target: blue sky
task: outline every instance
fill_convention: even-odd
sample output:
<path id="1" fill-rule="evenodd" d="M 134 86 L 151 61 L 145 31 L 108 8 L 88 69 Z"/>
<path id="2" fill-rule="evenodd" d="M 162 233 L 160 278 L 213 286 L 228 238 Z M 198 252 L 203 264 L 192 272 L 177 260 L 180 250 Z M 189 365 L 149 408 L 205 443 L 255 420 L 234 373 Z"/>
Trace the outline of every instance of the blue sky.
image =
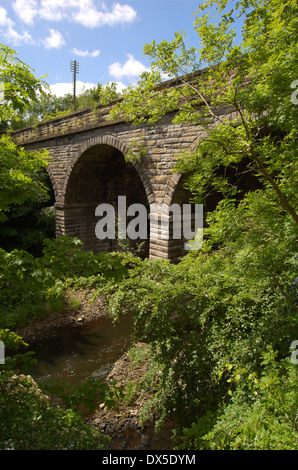
<path id="1" fill-rule="evenodd" d="M 77 60 L 79 64 L 78 85 L 78 93 L 82 86 L 88 87 L 98 83 L 105 84 L 112 81 L 118 82 L 120 88 L 136 81 L 139 75 L 151 65 L 143 54 L 143 44 L 150 43 L 154 39 L 158 42 L 164 39 L 172 40 L 176 31 L 185 31 L 189 45 L 197 45 L 197 37 L 193 29 L 194 13 L 200 4 L 199 0 L 17 0 L 0 0 L 0 42 L 16 50 L 19 58 L 31 67 L 37 77 L 48 74 L 46 80 L 55 94 L 60 95 L 72 91 L 72 75 L 70 71 L 70 61 Z"/>

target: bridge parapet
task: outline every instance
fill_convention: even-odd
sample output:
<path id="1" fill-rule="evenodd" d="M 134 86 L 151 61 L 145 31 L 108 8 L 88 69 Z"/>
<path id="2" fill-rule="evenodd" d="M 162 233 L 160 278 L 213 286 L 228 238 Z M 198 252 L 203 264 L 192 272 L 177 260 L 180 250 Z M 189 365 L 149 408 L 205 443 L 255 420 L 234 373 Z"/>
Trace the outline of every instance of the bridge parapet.
<path id="1" fill-rule="evenodd" d="M 40 142 L 49 138 L 59 137 L 84 131 L 115 124 L 115 121 L 107 121 L 107 117 L 112 106 L 113 105 L 98 107 L 97 109 L 89 108 L 79 111 L 66 114 L 40 123 L 36 126 L 23 128 L 11 133 L 16 143 L 20 145 L 24 144 L 28 144 L 32 142 Z"/>
<path id="2" fill-rule="evenodd" d="M 117 121 L 107 120 L 110 111 L 116 102 L 122 100 L 121 96 L 107 105 L 100 105 L 96 107 L 86 109 L 65 114 L 40 123 L 33 127 L 28 127 L 12 132 L 15 141 L 19 144 L 41 141 L 50 137 L 67 135 L 80 132 L 86 130 L 112 125 L 116 123 L 127 122 L 124 120 L 118 119 Z M 159 84 L 155 87 L 157 91 L 167 88 L 175 87 L 183 85 L 186 81 L 190 83 L 202 79 L 207 69 L 202 69 L 180 78 L 170 79 Z"/>

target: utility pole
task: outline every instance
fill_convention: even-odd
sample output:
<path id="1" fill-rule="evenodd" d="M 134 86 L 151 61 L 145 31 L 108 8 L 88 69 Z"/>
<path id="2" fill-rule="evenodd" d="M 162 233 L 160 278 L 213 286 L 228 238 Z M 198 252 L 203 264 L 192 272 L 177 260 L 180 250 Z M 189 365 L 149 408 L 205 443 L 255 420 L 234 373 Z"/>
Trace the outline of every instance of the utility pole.
<path id="1" fill-rule="evenodd" d="M 70 62 L 70 69 L 72 73 L 73 71 L 73 103 L 74 111 L 76 108 L 76 76 L 79 72 L 79 63 L 75 60 Z"/>

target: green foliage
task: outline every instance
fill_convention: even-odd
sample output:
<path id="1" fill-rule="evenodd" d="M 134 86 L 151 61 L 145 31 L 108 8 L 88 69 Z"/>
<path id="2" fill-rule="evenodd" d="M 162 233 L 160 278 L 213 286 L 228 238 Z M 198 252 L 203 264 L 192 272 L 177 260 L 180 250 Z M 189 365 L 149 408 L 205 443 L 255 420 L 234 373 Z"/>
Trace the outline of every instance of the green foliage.
<path id="1" fill-rule="evenodd" d="M 29 107 L 31 100 L 35 99 L 37 91 L 42 91 L 42 89 L 44 82 L 34 76 L 29 66 L 20 60 L 16 55 L 16 51 L 7 46 L 0 44 L 0 78 L 2 83 L 4 83 L 4 95 L 5 99 L 1 106 L 0 117 L 1 121 L 15 118 Z"/>
<path id="2" fill-rule="evenodd" d="M 40 122 L 56 117 L 59 117 L 60 114 L 66 114 L 72 110 L 72 95 L 66 95 L 63 97 L 57 97 L 53 95 L 44 87 L 30 102 L 28 108 L 6 123 L 6 129 L 10 129 L 15 130 L 26 127 L 34 127 Z"/>
<path id="3" fill-rule="evenodd" d="M 0 139 L 0 161 L 1 165 L 0 182 L 0 221 L 5 220 L 5 212 L 9 211 L 11 206 L 17 204 L 22 204 L 28 201 L 35 201 L 41 197 L 45 197 L 47 190 L 40 177 L 37 171 L 46 167 L 49 161 L 49 159 L 45 152 L 27 152 L 22 148 L 17 146 L 8 135 L 2 135 Z"/>
<path id="4" fill-rule="evenodd" d="M 147 150 L 143 143 L 143 142 L 133 139 L 130 143 L 129 147 L 128 152 L 124 155 L 125 161 L 133 163 L 142 163 L 142 162 L 144 158 L 147 154 Z"/>
<path id="5" fill-rule="evenodd" d="M 24 348 L 28 346 L 21 337 L 8 329 L 4 329 L 0 328 L 0 339 L 3 343 L 5 348 L 5 366 L 0 366 L 0 375 L 3 370 L 13 372 L 17 372 L 30 373 L 32 365 L 36 362 L 34 358 L 33 359 L 34 353 L 33 351 L 28 351 L 24 352 Z M 22 352 L 17 352 L 21 349 Z"/>
<path id="6" fill-rule="evenodd" d="M 46 196 L 40 196 L 37 201 L 33 202 L 28 201 L 20 205 L 11 205 L 9 211 L 5 213 L 5 219 L 0 224 L 0 246 L 6 251 L 11 251 L 14 249 L 19 249 L 27 251 L 35 256 L 41 256 L 43 244 L 43 240 L 47 238 L 54 238 L 55 234 L 55 220 L 54 195 L 48 175 L 45 169 L 42 173 L 40 171 L 38 177 L 47 192 Z"/>
<path id="7" fill-rule="evenodd" d="M 223 201 L 209 217 L 209 227 L 202 251 L 189 254 L 177 266 L 161 261 L 146 260 L 131 266 L 129 274 L 120 284 L 105 286 L 104 292 L 109 293 L 109 310 L 115 318 L 127 311 L 131 313 L 137 339 L 145 341 L 150 345 L 151 361 L 146 381 L 141 384 L 149 390 L 156 390 L 143 411 L 144 420 L 157 413 L 161 421 L 167 417 L 173 418 L 179 430 L 190 427 L 190 435 L 185 434 L 184 446 L 197 445 L 196 440 L 211 430 L 217 417 L 223 415 L 213 433 L 231 424 L 231 415 L 223 410 L 222 399 L 226 397 L 227 404 L 232 391 L 233 401 L 238 394 L 242 401 L 226 409 L 235 414 L 235 423 L 239 423 L 241 414 L 244 428 L 263 421 L 264 440 L 260 434 L 255 441 L 245 443 L 245 432 L 240 431 L 230 436 L 229 448 L 295 448 L 297 438 L 294 425 L 297 408 L 297 393 L 295 367 L 289 375 L 285 370 L 285 379 L 282 383 L 277 380 L 282 374 L 283 368 L 281 360 L 289 355 L 289 348 L 298 330 L 297 304 L 296 227 L 290 215 L 286 216 L 276 203 L 268 206 L 268 194 L 247 194 L 240 204 Z M 277 371 L 276 380 L 280 387 L 274 388 L 272 393 L 282 396 L 267 413 L 266 388 L 262 389 L 262 402 L 251 409 L 251 401 L 256 395 L 249 387 L 252 377 L 260 377 L 254 386 L 262 385 L 266 377 L 274 378 Z M 269 344 L 277 353 L 276 368 L 264 363 L 263 356 Z M 292 407 L 291 418 L 287 420 L 288 413 L 282 405 L 282 398 Z M 239 373 L 242 377 L 242 388 L 234 392 Z M 291 403 L 286 395 L 287 386 L 292 387 Z M 279 440 L 279 435 L 285 425 L 287 430 Z M 204 441 L 203 445 L 212 447 L 212 435 L 209 444 Z M 270 412 L 268 420 L 264 418 Z"/>
<path id="8" fill-rule="evenodd" d="M 32 127 L 36 126 L 40 123 L 66 115 L 74 111 L 73 106 L 73 96 L 68 93 L 60 97 L 50 93 L 46 87 L 36 96 L 30 101 L 28 109 L 25 110 L 17 116 L 10 120 L 4 127 L 15 130 L 25 127 Z M 83 110 L 89 108 L 93 108 L 96 113 L 97 106 L 103 106 L 108 104 L 115 100 L 120 96 L 116 89 L 116 85 L 114 82 L 104 86 L 97 84 L 96 88 L 88 89 L 79 94 L 76 98 L 76 111 Z"/>
<path id="9" fill-rule="evenodd" d="M 152 60 L 152 71 L 142 75 L 138 87 L 128 89 L 112 111 L 111 119 L 123 117 L 137 123 L 154 123 L 167 113 L 173 112 L 174 123 L 199 123 L 200 137 L 193 151 L 182 155 L 176 169 L 190 175 L 187 185 L 193 195 L 193 201 L 206 203 L 208 196 L 216 194 L 220 200 L 213 212 L 206 215 L 203 249 L 191 252 L 176 265 L 160 260 L 140 260 L 130 255 L 95 255 L 81 251 L 74 240 L 47 241 L 43 257 L 36 259 L 23 252 L 0 252 L 1 262 L 0 294 L 2 308 L 59 297 L 66 285 L 93 286 L 108 296 L 109 310 L 116 320 L 125 311 L 132 315 L 136 338 L 147 342 L 151 360 L 146 379 L 142 385 L 155 392 L 142 413 L 147 418 L 158 412 L 159 424 L 167 417 L 174 419 L 183 448 L 238 449 L 297 449 L 297 365 L 289 363 L 289 348 L 298 333 L 297 250 L 297 119 L 298 107 L 291 100 L 291 84 L 297 77 L 297 6 L 295 0 L 245 0 L 234 3 L 235 9 L 226 12 L 227 0 L 208 0 L 197 11 L 194 25 L 199 37 L 198 47 L 187 48 L 183 34 L 176 33 L 173 41 L 145 45 L 145 52 Z M 233 27 L 237 17 L 243 18 L 242 43 L 236 45 Z M 212 5 L 217 6 L 220 14 L 219 23 L 199 12 Z M 184 73 L 202 66 L 211 66 L 191 81 L 185 80 Z M 159 86 L 165 74 L 180 80 L 175 87 Z M 74 406 L 85 392 L 81 390 L 72 398 Z M 224 114 L 227 106 L 235 112 L 231 119 Z M 7 329 L 7 315 L 3 323 Z"/>
<path id="10" fill-rule="evenodd" d="M 133 322 L 138 338 L 150 343 L 153 359 L 160 373 L 158 377 L 159 391 L 153 399 L 161 414 L 169 414 L 178 422 L 191 423 L 195 415 L 200 416 L 203 410 L 212 410 L 227 391 L 226 380 L 217 381 L 217 375 L 224 369 L 227 362 L 237 362 L 252 372 L 261 370 L 261 356 L 266 344 L 272 344 L 281 358 L 286 355 L 298 325 L 296 309 L 297 293 L 294 289 L 295 271 L 292 260 L 295 252 L 295 246 L 291 230 L 284 249 L 276 249 L 276 232 L 274 226 L 271 234 L 268 226 L 268 238 L 261 243 L 266 243 L 267 253 L 258 256 L 261 249 L 256 253 L 254 244 L 258 245 L 263 227 L 259 226 L 254 240 L 252 231 L 242 231 L 242 239 L 224 244 L 221 250 L 190 254 L 176 266 L 160 261 L 146 260 L 132 269 L 122 283 L 110 288 L 109 310 L 115 317 L 128 310 L 133 316 Z M 216 227 L 224 235 L 224 226 L 229 219 L 229 230 L 234 227 L 234 218 L 222 218 Z M 279 228 L 284 235 L 285 228 L 292 223 L 288 219 L 285 226 Z M 272 264 L 268 265 L 269 253 Z"/>
<path id="11" fill-rule="evenodd" d="M 0 177 L 0 221 L 5 220 L 5 212 L 9 211 L 11 206 L 17 204 L 22 204 L 28 201 L 37 201 L 40 197 L 44 197 L 47 191 L 40 177 L 39 171 L 43 169 L 48 165 L 49 157 L 45 151 L 37 152 L 27 152 L 22 147 L 18 147 L 9 135 L 2 135 L 0 139 L 0 164 L 1 168 Z M 29 67 L 17 58 L 15 51 L 4 45 L 0 45 L 0 78 L 5 87 L 4 98 L 0 108 L 0 119 L 2 122 L 6 120 L 14 119 L 28 107 L 31 100 L 35 97 L 37 92 L 42 89 L 42 82 L 33 75 Z"/>
<path id="12" fill-rule="evenodd" d="M 80 307 L 81 303 L 80 299 L 76 298 L 75 296 L 71 296 L 69 300 L 69 303 L 71 307 L 72 308 L 76 309 Z"/>
<path id="13" fill-rule="evenodd" d="M 8 329 L 0 329 L 0 339 L 5 345 L 5 364 L 0 366 L 0 414 L 1 425 L 0 436 L 0 449 L 27 450 L 98 450 L 103 449 L 107 439 L 93 427 L 86 425 L 80 413 L 80 405 L 84 405 L 85 409 L 95 410 L 98 399 L 105 402 L 106 406 L 112 406 L 121 395 L 121 390 L 113 383 L 107 384 L 91 378 L 77 387 L 61 382 L 41 384 L 40 386 L 28 375 L 34 362 L 32 351 L 23 351 L 28 345 L 22 338 Z M 57 406 L 57 398 L 63 401 Z M 54 395 L 56 404 L 51 399 Z M 21 353 L 17 351 L 21 348 Z"/>
<path id="14" fill-rule="evenodd" d="M 298 368 L 288 360 L 276 362 L 274 355 L 271 350 L 264 361 L 264 369 L 261 375 L 248 374 L 246 370 L 236 370 L 229 381 L 237 385 L 229 403 L 221 406 L 216 413 L 205 415 L 189 428 L 183 431 L 183 442 L 179 447 L 186 449 L 239 450 L 298 450 L 298 431 L 297 427 L 298 405 L 297 378 Z"/>
<path id="15" fill-rule="evenodd" d="M 280 202 L 297 223 L 294 194 L 297 194 L 297 165 L 292 164 L 297 155 L 297 126 L 298 108 L 290 102 L 291 84 L 296 77 L 297 63 L 297 25 L 296 4 L 293 0 L 269 2 L 265 0 L 259 3 L 236 2 L 236 11 L 241 9 L 238 18 L 244 16 L 243 41 L 241 45 L 235 44 L 233 28 L 235 12 L 222 13 L 227 2 L 217 2 L 221 16 L 217 25 L 207 16 L 200 17 L 198 10 L 194 24 L 199 37 L 199 48 L 186 48 L 182 34 L 177 34 L 172 42 L 163 41 L 157 46 L 154 41 L 143 49 L 152 61 L 152 71 L 142 75 L 138 88 L 125 91 L 124 98 L 111 112 L 114 119 L 117 114 L 136 123 L 144 122 L 153 123 L 170 111 L 176 111 L 173 122 L 182 123 L 192 122 L 199 123 L 205 129 L 207 136 L 200 139 L 195 152 L 183 158 L 178 170 L 194 172 L 194 180 L 188 184 L 195 193 L 199 190 L 202 177 L 206 178 L 204 187 L 213 181 L 222 187 L 223 176 L 214 174 L 221 165 L 227 167 L 248 159 L 246 171 L 250 171 L 258 175 L 263 183 L 274 188 Z M 176 87 L 157 87 L 163 73 L 178 79 Z M 191 68 L 196 69 L 204 64 L 210 66 L 195 79 L 187 80 L 184 75 Z M 236 114 L 233 119 L 224 115 L 224 108 L 232 106 Z M 200 7 L 203 11 L 211 2 L 207 2 Z M 288 187 L 289 177 L 294 186 Z"/>
<path id="16" fill-rule="evenodd" d="M 122 95 L 122 100 L 114 105 L 110 111 L 110 115 L 108 119 L 115 120 L 122 118 L 133 121 L 136 125 L 144 122 L 148 122 L 148 124 L 154 123 L 163 116 L 165 112 L 169 112 L 176 108 L 179 95 L 178 91 L 174 89 L 165 90 L 160 93 L 156 93 L 156 85 L 162 83 L 162 76 L 160 72 L 156 71 L 144 72 L 141 76 L 140 82 L 138 87 L 130 86 L 124 89 Z"/>
<path id="17" fill-rule="evenodd" d="M 0 248 L 0 264 L 1 268 L 0 283 L 0 297 L 1 301 L 0 324 L 1 328 L 13 328 L 17 325 L 26 323 L 43 316 L 50 310 L 58 310 L 63 308 L 63 293 L 66 288 L 79 282 L 83 285 L 90 285 L 94 282 L 100 283 L 107 279 L 119 280 L 126 275 L 127 269 L 117 254 L 108 254 L 100 253 L 95 255 L 91 252 L 84 251 L 79 248 L 82 244 L 78 239 L 71 239 L 65 236 L 54 240 L 48 239 L 44 241 L 43 255 L 37 258 L 25 251 L 15 250 L 9 253 Z"/>
<path id="18" fill-rule="evenodd" d="M 20 375 L 7 371 L 0 371 L 0 417 L 1 421 L 0 440 L 0 449 L 25 450 L 98 450 L 103 448 L 105 438 L 91 427 L 85 424 L 80 415 L 73 410 L 52 406 L 48 397 L 44 395 L 30 376 Z"/>
<path id="19" fill-rule="evenodd" d="M 88 106 L 102 106 L 107 105 L 116 100 L 122 95 L 116 90 L 117 86 L 116 82 L 111 82 L 104 86 L 98 83 L 95 89 L 86 90 L 79 98 L 79 105 L 83 109 L 84 95 L 87 99 Z M 80 104 L 80 100 L 82 100 L 82 104 Z"/>
<path id="20" fill-rule="evenodd" d="M 41 389 L 48 395 L 51 395 L 62 400 L 63 404 L 69 409 L 74 409 L 78 411 L 82 405 L 90 411 L 93 412 L 98 407 L 98 403 L 104 402 L 107 408 L 111 408 L 115 405 L 116 401 L 123 397 L 122 389 L 115 386 L 117 382 L 113 381 L 106 383 L 99 379 L 89 377 L 87 380 L 78 386 L 74 386 L 68 383 L 61 381 L 48 381 L 45 383 L 40 385 Z"/>

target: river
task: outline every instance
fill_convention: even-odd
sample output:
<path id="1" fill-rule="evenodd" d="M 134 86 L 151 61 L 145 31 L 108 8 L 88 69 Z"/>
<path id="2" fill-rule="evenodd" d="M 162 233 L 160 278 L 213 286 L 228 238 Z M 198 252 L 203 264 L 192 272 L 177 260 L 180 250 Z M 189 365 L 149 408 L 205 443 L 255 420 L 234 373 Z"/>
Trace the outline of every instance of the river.
<path id="1" fill-rule="evenodd" d="M 104 379 L 112 369 L 115 363 L 123 354 L 128 348 L 131 343 L 131 325 L 129 316 L 124 316 L 114 325 L 111 319 L 105 318 L 74 328 L 69 327 L 61 329 L 52 340 L 44 341 L 42 345 L 35 348 L 35 357 L 38 363 L 33 366 L 31 373 L 32 377 L 38 382 L 44 382 L 48 380 L 61 380 L 69 383 L 73 385 L 78 385 L 89 377 L 99 378 Z"/>
<path id="2" fill-rule="evenodd" d="M 115 364 L 129 348 L 132 343 L 132 330 L 130 316 L 124 316 L 114 325 L 111 319 L 105 318 L 80 326 L 63 328 L 50 340 L 43 341 L 42 345 L 34 348 L 37 362 L 32 368 L 31 375 L 38 382 L 45 382 L 49 380 L 60 380 L 75 385 L 79 385 L 89 377 L 100 379 L 106 378 L 113 368 Z M 122 418 L 117 410 L 106 422 L 101 411 L 100 418 L 110 429 L 119 429 L 108 448 L 115 449 L 127 449 L 166 450 L 174 448 L 171 438 L 172 426 L 166 425 L 165 431 L 155 434 L 153 424 L 146 425 L 144 430 L 133 424 L 124 429 L 121 422 Z M 132 419 L 131 424 L 135 419 L 135 412 Z"/>

